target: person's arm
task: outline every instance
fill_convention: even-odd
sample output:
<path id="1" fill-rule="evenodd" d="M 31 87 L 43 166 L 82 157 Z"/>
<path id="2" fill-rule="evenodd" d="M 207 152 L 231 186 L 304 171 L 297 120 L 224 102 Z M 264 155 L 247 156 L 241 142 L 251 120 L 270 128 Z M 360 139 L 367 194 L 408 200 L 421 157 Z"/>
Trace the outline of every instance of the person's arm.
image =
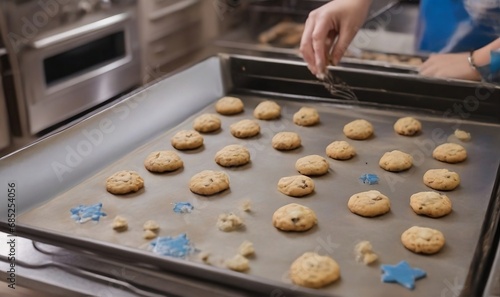
<path id="1" fill-rule="evenodd" d="M 432 77 L 455 78 L 460 79 L 475 80 L 488 79 L 489 76 L 495 76 L 494 72 L 499 70 L 500 66 L 496 65 L 500 60 L 498 60 L 496 51 L 500 50 L 500 38 L 498 38 L 482 48 L 475 50 L 469 59 L 470 53 L 434 54 L 430 56 L 422 65 L 419 70 L 421 75 Z M 474 68 L 470 62 L 472 62 L 475 66 Z"/>
<path id="2" fill-rule="evenodd" d="M 324 73 L 331 53 L 332 63 L 337 65 L 353 38 L 364 22 L 367 15 L 372 0 L 333 0 L 310 13 L 306 22 L 300 45 L 300 51 L 311 72 L 316 75 Z"/>

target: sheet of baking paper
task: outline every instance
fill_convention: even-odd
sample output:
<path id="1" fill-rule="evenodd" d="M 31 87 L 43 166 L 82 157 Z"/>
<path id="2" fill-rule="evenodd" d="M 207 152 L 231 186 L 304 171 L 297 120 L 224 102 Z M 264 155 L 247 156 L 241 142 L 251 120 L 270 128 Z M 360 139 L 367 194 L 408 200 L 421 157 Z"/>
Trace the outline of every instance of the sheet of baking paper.
<path id="1" fill-rule="evenodd" d="M 222 261 L 236 254 L 239 246 L 245 239 L 254 243 L 256 253 L 250 260 L 250 270 L 240 276 L 254 275 L 292 285 L 288 277 L 288 268 L 295 259 L 308 250 L 333 257 L 341 266 L 341 278 L 336 283 L 319 290 L 333 296 L 387 296 L 388 292 L 395 296 L 438 296 L 451 290 L 459 290 L 467 275 L 488 204 L 500 158 L 500 126 L 469 121 L 456 122 L 442 117 L 403 111 L 337 105 L 319 102 L 282 100 L 274 98 L 282 107 L 282 116 L 279 120 L 260 121 L 261 135 L 247 139 L 237 139 L 230 134 L 229 126 L 240 120 L 253 118 L 252 111 L 258 103 L 269 98 L 242 96 L 245 104 L 245 112 L 232 116 L 221 116 L 223 128 L 215 133 L 204 134 L 204 147 L 189 151 L 176 151 L 184 161 L 184 168 L 170 173 L 152 174 L 144 168 L 143 161 L 150 152 L 157 150 L 174 150 L 169 140 L 179 130 L 192 128 L 193 119 L 204 112 L 215 113 L 214 104 L 209 105 L 180 124 L 168 130 L 151 142 L 139 144 L 137 148 L 75 187 L 19 217 L 20 223 L 76 238 L 89 238 L 98 243 L 110 243 L 116 246 L 117 254 L 122 246 L 145 250 L 151 241 L 143 239 L 143 222 L 155 219 L 160 225 L 159 236 L 176 236 L 185 232 L 197 250 L 210 253 L 210 260 L 214 266 L 222 266 Z M 443 218 L 435 219 L 416 215 L 408 205 L 412 193 L 431 190 L 423 184 L 422 177 L 427 169 L 445 168 L 458 172 L 462 180 L 459 188 L 446 193 L 454 204 L 452 213 Z M 277 189 L 277 182 L 281 177 L 298 174 L 294 167 L 296 159 L 311 154 L 318 154 L 328 159 L 330 170 L 326 175 L 312 178 L 317 186 L 314 193 L 302 198 L 294 198 L 281 194 Z M 282 232 L 272 226 L 271 218 L 276 209 L 288 203 L 298 203 L 311 207 L 317 214 L 319 224 L 306 233 Z M 438 254 L 428 256 L 415 254 L 405 249 L 400 240 L 401 233 L 413 225 L 435 228 L 445 233 L 446 244 Z M 348 198 L 355 193 L 374 189 L 380 191 L 391 199 L 391 212 L 379 217 L 365 218 L 351 213 L 347 207 Z M 380 264 L 396 264 L 404 259 L 413 266 L 425 270 L 428 277 L 417 281 L 415 291 L 410 291 L 398 284 L 386 284 L 381 282 Z M 230 177 L 230 189 L 219 194 L 207 197 L 196 195 L 189 190 L 188 185 L 190 177 L 205 169 L 225 171 Z M 134 194 L 119 196 L 108 193 L 105 187 L 105 178 L 120 170 L 135 170 L 145 179 L 145 188 Z M 251 151 L 251 163 L 240 167 L 224 168 L 214 162 L 214 154 L 228 144 L 243 144 Z M 407 171 L 396 173 L 386 172 L 377 165 L 382 154 L 395 148 L 413 155 L 415 165 Z M 449 140 L 463 145 L 468 151 L 467 161 L 457 164 L 442 163 L 431 157 L 434 147 Z M 361 141 L 350 140 L 342 133 L 343 125 L 355 119 L 366 119 L 373 124 L 375 131 L 373 138 Z M 102 203 L 102 211 L 107 214 L 97 222 L 77 223 L 71 217 L 70 209 L 76 206 Z M 271 146 L 271 138 L 279 131 L 295 131 L 302 137 L 302 147 L 291 151 L 276 151 Z M 340 161 L 327 158 L 325 147 L 334 140 L 346 140 L 355 147 L 357 154 L 352 160 Z M 423 123 L 423 132 L 411 138 L 394 133 L 393 124 L 399 117 L 413 115 Z M 292 120 L 293 114 L 303 106 L 312 106 L 320 111 L 320 124 L 310 127 L 296 126 Z M 354 247 L 361 240 L 369 240 L 380 260 L 369 267 L 355 261 Z M 218 214 L 233 212 L 243 219 L 245 225 L 242 229 L 231 232 L 221 232 L 216 226 Z M 128 219 L 128 230 L 123 233 L 112 230 L 112 221 L 118 215 Z M 176 213 L 173 209 L 176 202 L 190 202 L 195 208 L 189 213 Z M 452 136 L 456 127 L 471 133 L 472 139 L 468 142 L 461 142 Z M 380 179 L 377 185 L 363 184 L 358 178 L 366 173 L 376 174 Z M 247 212 L 242 208 L 247 200 L 251 202 L 251 211 Z M 185 261 L 199 261 L 196 253 Z"/>

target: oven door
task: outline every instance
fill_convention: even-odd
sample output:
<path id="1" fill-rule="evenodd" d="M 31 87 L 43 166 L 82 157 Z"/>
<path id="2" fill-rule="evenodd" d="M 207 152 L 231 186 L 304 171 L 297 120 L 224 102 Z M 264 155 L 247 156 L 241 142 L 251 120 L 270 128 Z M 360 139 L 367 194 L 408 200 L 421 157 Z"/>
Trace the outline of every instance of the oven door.
<path id="1" fill-rule="evenodd" d="M 29 121 L 30 132 L 34 134 L 61 122 L 75 115 L 99 104 L 139 85 L 141 81 L 140 76 L 139 48 L 137 42 L 137 22 L 134 10 L 129 10 L 55 35 L 45 36 L 30 43 L 30 47 L 20 54 L 20 63 L 22 79 Z"/>

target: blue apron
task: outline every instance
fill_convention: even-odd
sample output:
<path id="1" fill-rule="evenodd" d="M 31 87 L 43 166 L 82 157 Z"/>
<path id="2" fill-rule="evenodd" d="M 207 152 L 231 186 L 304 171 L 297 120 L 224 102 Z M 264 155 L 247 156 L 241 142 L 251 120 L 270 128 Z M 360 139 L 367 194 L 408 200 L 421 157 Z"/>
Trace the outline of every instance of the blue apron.
<path id="1" fill-rule="evenodd" d="M 417 50 L 421 52 L 436 52 L 440 53 L 455 52 L 465 52 L 477 49 L 495 40 L 498 36 L 493 28 L 480 24 L 471 20 L 469 13 L 465 9 L 463 0 L 420 0 L 420 11 L 416 42 Z"/>

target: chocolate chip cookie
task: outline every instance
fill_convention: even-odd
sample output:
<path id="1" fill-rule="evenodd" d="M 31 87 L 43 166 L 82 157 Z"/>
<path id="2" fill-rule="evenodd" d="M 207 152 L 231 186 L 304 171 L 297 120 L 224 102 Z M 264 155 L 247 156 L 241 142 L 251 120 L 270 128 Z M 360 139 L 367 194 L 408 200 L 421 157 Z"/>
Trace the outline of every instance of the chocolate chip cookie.
<path id="1" fill-rule="evenodd" d="M 433 152 L 433 157 L 437 160 L 448 163 L 458 163 L 464 161 L 467 157 L 467 153 L 466 149 L 462 146 L 458 144 L 452 143 L 444 143 L 435 148 Z"/>
<path id="2" fill-rule="evenodd" d="M 311 178 L 304 175 L 296 175 L 294 176 L 290 176 L 281 178 L 278 183 L 278 190 L 282 193 L 289 196 L 296 197 L 301 197 L 309 194 L 313 192 L 315 187 L 313 180 Z"/>
<path id="3" fill-rule="evenodd" d="M 194 130 L 181 130 L 174 135 L 171 140 L 171 143 L 173 147 L 179 150 L 189 150 L 198 148 L 202 146 L 204 141 L 203 136 L 198 132 Z"/>
<path id="4" fill-rule="evenodd" d="M 156 151 L 149 154 L 144 161 L 144 165 L 147 170 L 158 173 L 173 171 L 183 167 L 183 161 L 175 152 L 171 151 Z"/>
<path id="5" fill-rule="evenodd" d="M 308 155 L 297 160 L 295 166 L 296 170 L 303 175 L 312 176 L 322 175 L 327 173 L 329 169 L 329 164 L 327 160 L 321 156 L 317 155 Z"/>
<path id="6" fill-rule="evenodd" d="M 273 136 L 272 141 L 272 147 L 277 150 L 292 150 L 297 148 L 301 146 L 301 139 L 300 137 L 297 133 L 293 132 L 280 132 Z"/>
<path id="7" fill-rule="evenodd" d="M 404 246 L 409 250 L 415 253 L 429 254 L 433 254 L 439 252 L 445 244 L 445 239 L 443 233 L 438 230 L 430 228 L 415 226 L 413 226 L 402 233 L 401 240 Z"/>
<path id="8" fill-rule="evenodd" d="M 356 155 L 356 152 L 353 146 L 351 146 L 348 142 L 344 141 L 333 141 L 333 142 L 329 144 L 326 148 L 326 153 L 328 157 L 338 160 L 346 160 L 350 159 Z"/>
<path id="9" fill-rule="evenodd" d="M 262 120 L 271 120 L 279 118 L 281 114 L 281 107 L 274 101 L 268 100 L 262 102 L 258 104 L 254 110 L 253 114 L 255 118 Z"/>
<path id="10" fill-rule="evenodd" d="M 460 176 L 455 172 L 451 171 L 447 169 L 430 169 L 424 174 L 423 179 L 424 184 L 433 189 L 447 191 L 452 190 L 459 186 L 460 182 Z"/>
<path id="11" fill-rule="evenodd" d="M 216 153 L 215 158 L 215 162 L 220 165 L 226 167 L 239 166 L 247 164 L 250 160 L 250 153 L 246 147 L 242 145 L 232 144 L 234 145 L 229 145 L 223 148 Z"/>
<path id="12" fill-rule="evenodd" d="M 374 131 L 373 125 L 369 122 L 363 119 L 358 119 L 349 123 L 344 126 L 343 131 L 346 136 L 351 139 L 358 140 L 364 140 L 369 138 L 373 135 Z"/>
<path id="13" fill-rule="evenodd" d="M 313 288 L 321 288 L 339 279 L 340 275 L 340 268 L 335 260 L 328 256 L 322 256 L 313 252 L 306 252 L 293 262 L 290 268 L 290 277 L 293 283 L 304 287 Z"/>
<path id="14" fill-rule="evenodd" d="M 225 173 L 220 171 L 204 170 L 194 175 L 190 180 L 189 187 L 191 191 L 197 194 L 204 195 L 212 195 L 223 191 L 229 189 L 229 176 Z"/>
<path id="15" fill-rule="evenodd" d="M 306 231 L 310 229 L 317 224 L 317 217 L 314 211 L 308 207 L 296 203 L 292 203 L 281 207 L 275 211 L 272 218 L 273 226 L 283 231 Z"/>
<path id="16" fill-rule="evenodd" d="M 220 129 L 221 127 L 221 121 L 219 117 L 215 114 L 210 114 L 206 113 L 208 114 L 203 114 L 194 119 L 193 126 L 193 128 L 197 131 L 201 133 L 208 133 L 216 131 Z"/>
<path id="17" fill-rule="evenodd" d="M 106 179 L 106 188 L 109 193 L 121 195 L 136 192 L 144 187 L 144 181 L 142 177 L 135 171 L 126 170 L 122 170 L 115 173 Z"/>
<path id="18" fill-rule="evenodd" d="M 244 111 L 244 104 L 240 98 L 228 96 L 225 96 L 218 100 L 215 105 L 215 108 L 218 113 L 225 115 L 232 115 L 240 113 Z"/>
<path id="19" fill-rule="evenodd" d="M 408 169 L 412 166 L 413 160 L 412 156 L 408 154 L 398 150 L 394 150 L 390 152 L 386 152 L 379 161 L 379 166 L 384 169 L 388 171 L 395 172 L 403 171 Z"/>
<path id="20" fill-rule="evenodd" d="M 395 123 L 393 127 L 396 133 L 406 136 L 412 136 L 417 134 L 421 131 L 422 127 L 421 122 L 416 119 L 412 117 L 404 117 L 399 119 L 395 122 Z"/>
<path id="21" fill-rule="evenodd" d="M 452 211 L 452 204 L 450 199 L 445 195 L 437 192 L 431 191 L 426 191 L 413 194 L 410 198 L 410 205 L 414 212 L 418 214 L 436 218 L 444 216 L 448 214 Z"/>
<path id="22" fill-rule="evenodd" d="M 315 108 L 311 107 L 303 107 L 293 115 L 293 121 L 296 125 L 303 126 L 312 126 L 318 124 L 320 120 L 320 117 L 318 112 Z"/>
<path id="23" fill-rule="evenodd" d="M 247 138 L 255 136 L 259 134 L 260 132 L 260 126 L 256 121 L 247 119 L 245 119 L 238 122 L 234 123 L 230 125 L 230 131 L 233 136 L 239 138 Z"/>
<path id="24" fill-rule="evenodd" d="M 361 216 L 368 217 L 372 217 L 382 215 L 390 211 L 390 202 L 389 198 L 378 191 L 374 190 L 369 190 L 371 191 L 362 192 L 352 195 L 348 201 L 348 207 L 350 211 Z"/>

